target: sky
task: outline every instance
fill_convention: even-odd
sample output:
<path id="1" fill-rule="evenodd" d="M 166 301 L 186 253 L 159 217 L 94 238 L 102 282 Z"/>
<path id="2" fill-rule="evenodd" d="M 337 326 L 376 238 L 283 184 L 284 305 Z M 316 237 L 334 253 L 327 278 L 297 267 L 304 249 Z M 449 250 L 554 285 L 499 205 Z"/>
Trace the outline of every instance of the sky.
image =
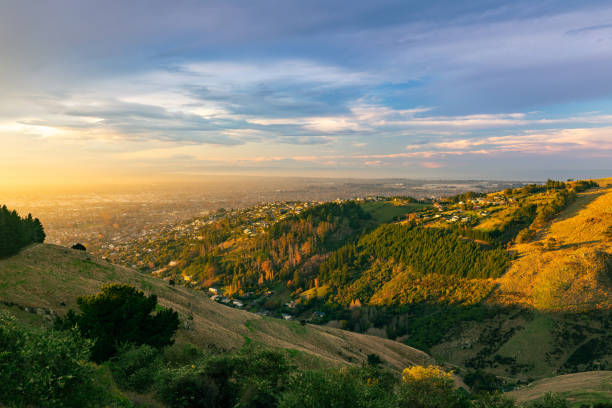
<path id="1" fill-rule="evenodd" d="M 0 183 L 8 184 L 167 178 L 222 174 L 334 177 L 460 178 L 530 180 L 612 176 L 612 3 L 604 1 L 394 1 L 390 0 L 310 1 L 69 0 L 0 0 Z"/>

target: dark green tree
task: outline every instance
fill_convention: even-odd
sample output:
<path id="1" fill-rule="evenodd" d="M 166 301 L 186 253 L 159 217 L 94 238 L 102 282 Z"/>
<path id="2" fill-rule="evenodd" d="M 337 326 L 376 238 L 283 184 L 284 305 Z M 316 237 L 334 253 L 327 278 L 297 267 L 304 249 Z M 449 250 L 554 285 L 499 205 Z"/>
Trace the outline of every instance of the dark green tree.
<path id="1" fill-rule="evenodd" d="M 173 344 L 173 337 L 179 325 L 178 313 L 170 309 L 163 309 L 153 313 L 157 306 L 157 296 L 153 294 L 148 296 L 132 286 L 114 283 L 103 286 L 100 292 L 94 295 L 79 297 L 77 301 L 81 313 L 77 314 L 71 309 L 64 319 L 56 319 L 56 327 L 64 329 L 76 327 L 83 336 L 94 341 L 91 359 L 96 362 L 102 362 L 116 354 L 119 347 L 124 344 L 140 345 L 145 344 L 158 348 Z"/>

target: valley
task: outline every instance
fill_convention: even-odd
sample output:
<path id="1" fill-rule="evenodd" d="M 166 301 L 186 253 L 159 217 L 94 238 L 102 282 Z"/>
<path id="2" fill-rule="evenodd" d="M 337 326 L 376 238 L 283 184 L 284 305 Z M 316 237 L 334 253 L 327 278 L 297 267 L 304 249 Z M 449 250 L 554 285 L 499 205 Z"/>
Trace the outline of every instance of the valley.
<path id="1" fill-rule="evenodd" d="M 161 306 L 177 311 L 181 324 L 176 336 L 177 343 L 217 352 L 239 350 L 251 344 L 289 351 L 295 364 L 306 369 L 364 364 L 374 355 L 389 369 L 398 373 L 407 366 L 437 364 L 455 372 L 457 382 L 473 392 L 510 391 L 509 395 L 523 402 L 543 395 L 547 378 L 561 375 L 559 384 L 569 384 L 562 378 L 573 373 L 604 373 L 612 368 L 611 258 L 612 186 L 609 178 L 594 182 L 552 182 L 489 193 L 469 193 L 436 200 L 400 196 L 326 202 L 291 202 L 261 205 L 239 210 L 220 210 L 161 231 L 149 239 L 126 242 L 112 253 L 101 255 L 48 244 L 31 244 L 16 255 L 0 261 L 0 307 L 31 327 L 51 327 L 54 319 L 77 307 L 77 297 L 97 292 L 105 283 L 121 282 L 157 296 Z M 608 395 L 606 386 L 594 389 L 589 398 L 577 396 L 576 401 L 596 402 Z M 574 399 L 571 385 L 558 386 L 559 392 Z"/>

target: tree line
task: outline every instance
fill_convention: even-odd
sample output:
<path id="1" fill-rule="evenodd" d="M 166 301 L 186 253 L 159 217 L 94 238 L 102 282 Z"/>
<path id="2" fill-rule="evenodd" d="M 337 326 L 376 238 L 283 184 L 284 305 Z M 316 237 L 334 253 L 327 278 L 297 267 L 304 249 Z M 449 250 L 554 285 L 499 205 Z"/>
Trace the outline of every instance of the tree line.
<path id="1" fill-rule="evenodd" d="M 38 218 L 33 218 L 30 213 L 25 217 L 20 217 L 17 211 L 8 209 L 4 204 L 0 209 L 0 257 L 6 257 L 16 254 L 22 248 L 33 243 L 40 243 L 44 242 L 45 236 L 44 228 Z"/>
<path id="2" fill-rule="evenodd" d="M 365 270 L 370 264 L 371 260 L 393 260 L 396 264 L 410 267 L 414 273 L 421 276 L 431 273 L 443 275 L 452 275 L 464 278 L 495 278 L 501 275 L 510 261 L 509 253 L 500 248 L 486 248 L 468 240 L 463 239 L 453 232 L 445 229 L 424 228 L 411 225 L 387 224 L 362 237 L 357 244 L 349 244 L 330 256 L 320 267 L 321 277 L 335 285 L 344 285 L 355 276 L 355 271 Z"/>

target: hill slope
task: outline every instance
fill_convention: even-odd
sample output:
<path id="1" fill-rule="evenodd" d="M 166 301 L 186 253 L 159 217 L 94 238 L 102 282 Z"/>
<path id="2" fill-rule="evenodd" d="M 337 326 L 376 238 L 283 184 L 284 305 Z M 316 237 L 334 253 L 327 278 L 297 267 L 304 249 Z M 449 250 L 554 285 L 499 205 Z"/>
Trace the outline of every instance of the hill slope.
<path id="1" fill-rule="evenodd" d="M 577 199 L 557 217 L 540 230 L 531 242 L 515 244 L 512 249 L 518 254 L 518 259 L 514 261 L 506 274 L 499 280 L 500 286 L 495 299 L 503 304 L 519 304 L 533 306 L 541 310 L 566 311 L 579 311 L 593 309 L 608 309 L 612 306 L 612 237 L 608 234 L 612 226 L 612 187 L 605 187 L 579 193 Z"/>
<path id="2" fill-rule="evenodd" d="M 506 273 L 494 281 L 499 286 L 486 301 L 487 305 L 498 309 L 497 315 L 482 321 L 465 323 L 457 334 L 432 348 L 431 352 L 434 357 L 471 369 L 483 369 L 498 376 L 536 379 L 562 373 L 600 369 L 609 370 L 612 362 L 612 281 L 612 185 L 606 180 L 598 180 L 601 187 L 578 193 L 575 201 L 539 229 L 530 242 L 513 244 L 511 248 L 517 255 Z"/>
<path id="3" fill-rule="evenodd" d="M 11 258 L 0 260 L 0 307 L 8 309 L 22 320 L 35 324 L 50 321 L 53 315 L 65 313 L 69 308 L 76 308 L 76 297 L 97 292 L 102 284 L 110 282 L 130 283 L 148 293 L 154 293 L 158 296 L 160 304 L 178 310 L 182 323 L 176 338 L 178 342 L 187 342 L 203 347 L 237 348 L 249 341 L 258 342 L 270 346 L 296 350 L 305 365 L 360 363 L 365 360 L 368 354 L 376 353 L 392 367 L 399 370 L 412 364 L 425 364 L 434 362 L 427 354 L 397 342 L 336 329 L 268 318 L 212 302 L 201 292 L 181 287 L 167 285 L 165 281 L 105 262 L 83 252 L 52 245 L 38 244 L 27 248 Z"/>
<path id="4" fill-rule="evenodd" d="M 600 402 L 608 402 L 612 400 L 612 371 L 592 371 L 558 376 L 537 381 L 527 386 L 508 393 L 506 395 L 515 399 L 519 402 L 524 402 L 529 401 L 543 397 L 548 392 L 560 393 L 569 400 L 572 406 L 578 406 Z"/>

